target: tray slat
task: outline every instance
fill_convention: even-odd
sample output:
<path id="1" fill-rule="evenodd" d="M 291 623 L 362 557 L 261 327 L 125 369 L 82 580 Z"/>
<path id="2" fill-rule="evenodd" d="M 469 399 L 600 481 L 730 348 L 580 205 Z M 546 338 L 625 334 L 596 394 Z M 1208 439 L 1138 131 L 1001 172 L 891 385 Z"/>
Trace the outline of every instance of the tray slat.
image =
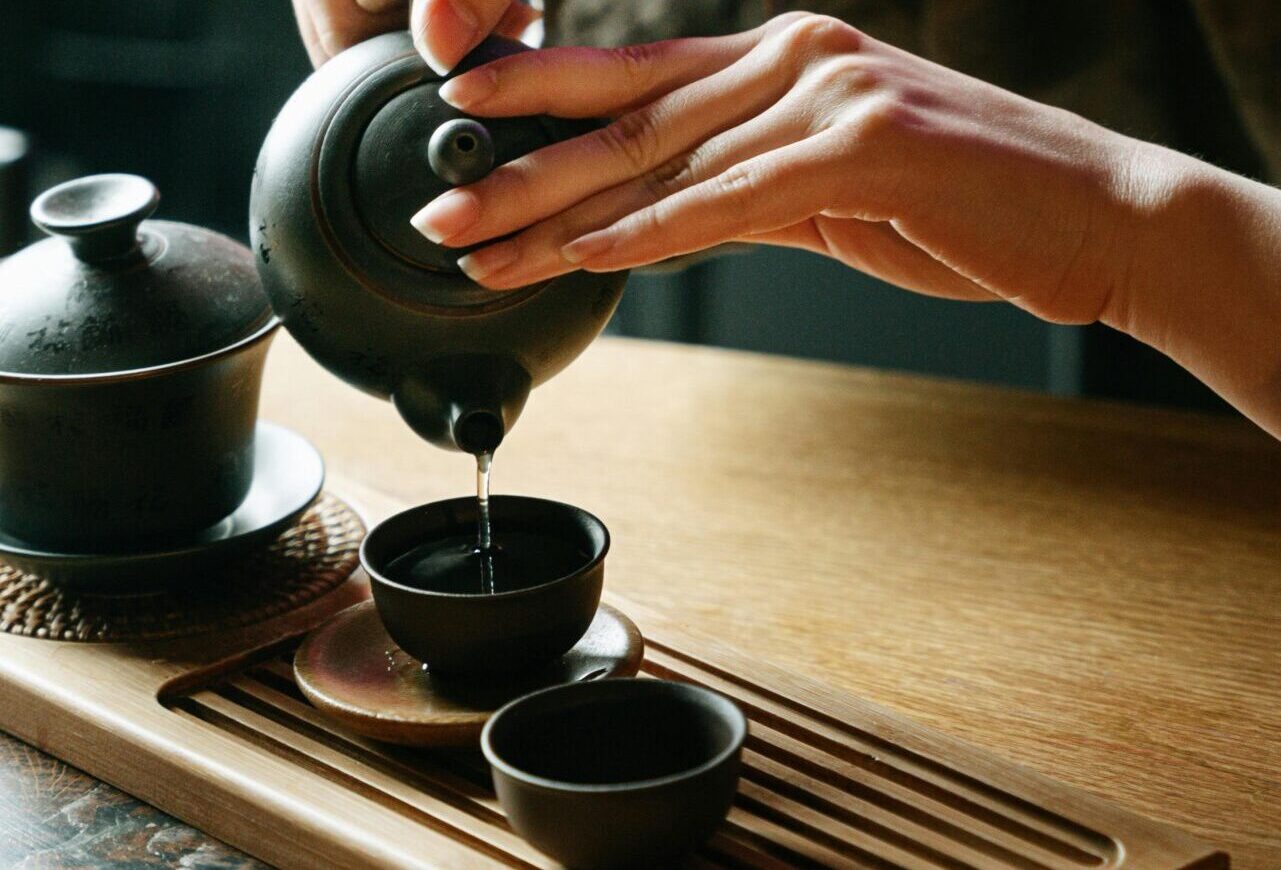
<path id="1" fill-rule="evenodd" d="M 984 861 L 1005 861 L 1011 866 L 1068 868 L 1097 866 L 1116 861 L 1118 846 L 1110 838 L 880 738 L 845 725 L 834 726 L 818 719 L 802 726 L 794 710 L 719 674 L 708 672 L 650 644 L 644 671 L 654 676 L 696 682 L 732 696 L 746 709 L 754 727 L 749 747 L 787 770 L 802 770 L 839 788 L 845 800 L 861 797 L 874 808 L 897 817 L 896 826 L 913 825 L 922 831 L 922 839 L 936 848 L 984 851 Z"/>
<path id="2" fill-rule="evenodd" d="M 1066 870 L 1118 866 L 1214 867 L 1213 850 L 1142 854 L 1119 835 L 1033 801 L 861 723 L 836 719 L 742 673 L 728 671 L 654 638 L 647 649 L 644 676 L 694 681 L 732 696 L 750 716 L 751 730 L 739 795 L 727 823 L 695 862 L 704 867 L 820 866 L 825 867 L 1015 868 L 1019 870 Z M 511 832 L 490 789 L 484 762 L 474 753 L 437 753 L 379 745 L 344 731 L 309 706 L 294 686 L 288 655 L 273 655 L 210 686 L 164 699 L 169 708 L 193 717 L 358 796 L 369 805 L 363 812 L 397 815 L 402 822 L 440 834 L 475 861 L 502 866 L 545 867 L 550 863 Z"/>
<path id="3" fill-rule="evenodd" d="M 0 637 L 0 723 L 21 737 L 257 856 L 285 867 L 553 867 L 512 832 L 491 790 L 487 768 L 478 753 L 385 746 L 346 732 L 309 706 L 293 682 L 290 656 L 300 634 L 332 611 L 364 596 L 358 577 L 328 609 L 322 607 L 214 644 L 79 647 Z M 1085 792 L 1063 786 L 875 707 L 753 660 L 632 604 L 612 602 L 636 621 L 648 640 L 642 678 L 675 678 L 707 685 L 736 699 L 752 721 L 740 792 L 728 820 L 690 865 L 705 868 L 809 867 L 1058 870 L 1117 867 L 1138 870 L 1227 867 L 1227 856 L 1179 831 L 1121 810 Z"/>

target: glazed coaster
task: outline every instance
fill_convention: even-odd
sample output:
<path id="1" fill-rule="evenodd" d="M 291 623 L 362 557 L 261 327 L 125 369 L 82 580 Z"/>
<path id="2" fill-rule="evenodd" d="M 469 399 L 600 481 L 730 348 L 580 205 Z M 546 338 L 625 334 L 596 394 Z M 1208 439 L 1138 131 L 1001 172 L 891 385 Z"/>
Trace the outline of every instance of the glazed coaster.
<path id="1" fill-rule="evenodd" d="M 474 746 L 489 715 L 510 700 L 540 688 L 569 682 L 636 675 L 643 656 L 644 644 L 638 629 L 624 614 L 602 604 L 586 633 L 574 648 L 544 668 L 517 677 L 448 680 L 432 676 L 420 662 L 398 648 L 385 631 L 373 601 L 366 601 L 346 609 L 310 633 L 294 656 L 294 674 L 297 685 L 315 708 L 357 734 L 386 742 L 414 746 Z"/>
<path id="2" fill-rule="evenodd" d="M 177 588 L 160 591 L 105 595 L 61 587 L 0 562 L 0 631 L 37 638 L 67 641 L 98 642 L 148 641 L 234 628 L 269 619 L 304 605 L 342 584 L 358 565 L 358 550 L 366 528 L 350 505 L 324 492 L 302 518 L 266 548 L 214 569 L 190 589 Z"/>

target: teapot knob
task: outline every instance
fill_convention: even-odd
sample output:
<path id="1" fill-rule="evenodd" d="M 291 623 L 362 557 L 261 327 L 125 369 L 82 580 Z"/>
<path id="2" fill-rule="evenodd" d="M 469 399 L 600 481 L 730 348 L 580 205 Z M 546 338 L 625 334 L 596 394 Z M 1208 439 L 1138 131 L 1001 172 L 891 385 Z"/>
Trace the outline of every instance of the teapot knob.
<path id="1" fill-rule="evenodd" d="M 458 118 L 440 125 L 432 135 L 428 145 L 429 164 L 436 175 L 446 182 L 455 186 L 469 184 L 482 178 L 493 168 L 495 157 L 494 142 L 488 129 L 478 121 L 468 118 Z"/>
<path id="2" fill-rule="evenodd" d="M 64 238 L 70 245 L 75 256 L 83 262 L 92 264 L 127 257 L 139 249 L 137 234 L 139 224 L 154 212 L 159 203 L 159 192 L 152 182 L 139 176 L 127 174 L 101 174 L 72 180 L 54 187 L 40 195 L 32 204 L 30 212 L 33 222 L 47 233 Z"/>

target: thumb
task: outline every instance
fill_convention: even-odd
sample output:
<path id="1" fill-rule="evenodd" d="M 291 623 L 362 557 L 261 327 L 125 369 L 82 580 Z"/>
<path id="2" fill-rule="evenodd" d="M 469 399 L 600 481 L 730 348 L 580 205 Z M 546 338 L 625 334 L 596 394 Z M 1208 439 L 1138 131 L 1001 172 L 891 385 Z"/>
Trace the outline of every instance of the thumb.
<path id="1" fill-rule="evenodd" d="M 411 13 L 410 29 L 417 49 L 431 68 L 440 75 L 446 75 L 460 60 L 493 31 L 513 4 L 512 0 L 414 0 Z"/>

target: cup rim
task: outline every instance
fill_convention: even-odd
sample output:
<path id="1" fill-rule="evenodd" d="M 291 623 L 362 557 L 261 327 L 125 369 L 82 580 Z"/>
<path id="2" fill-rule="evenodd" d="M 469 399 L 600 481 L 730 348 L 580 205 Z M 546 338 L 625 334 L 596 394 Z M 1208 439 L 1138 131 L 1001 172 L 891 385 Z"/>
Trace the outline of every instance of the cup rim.
<path id="1" fill-rule="evenodd" d="M 700 685 L 676 680 L 629 678 L 619 677 L 590 682 L 565 683 L 538 690 L 512 700 L 492 714 L 483 727 L 480 740 L 482 752 L 489 764 L 506 775 L 524 784 L 560 793 L 606 794 L 645 790 L 691 779 L 716 768 L 741 751 L 748 733 L 747 717 L 738 705 L 724 694 Z M 504 759 L 492 745 L 492 733 L 504 716 L 509 716 L 515 708 L 548 695 L 599 692 L 647 692 L 661 686 L 663 691 L 677 691 L 712 700 L 723 719 L 731 725 L 731 735 L 727 746 L 708 760 L 684 770 L 654 778 L 611 783 L 580 783 L 536 775 L 517 767 Z"/>
<path id="2" fill-rule="evenodd" d="M 278 316 L 268 310 L 266 318 L 260 326 L 233 342 L 200 355 L 145 367 L 102 372 L 51 374 L 26 372 L 0 371 L 0 384 L 35 384 L 55 386 L 68 386 L 98 384 L 141 379 L 186 369 L 199 367 L 235 353 L 266 338 L 283 324 Z"/>
<path id="3" fill-rule="evenodd" d="M 491 509 L 496 501 L 517 501 L 547 505 L 575 512 L 584 517 L 602 533 L 603 541 L 598 551 L 583 565 L 568 573 L 535 585 L 505 592 L 489 593 L 455 593 L 424 589 L 396 582 L 372 566 L 368 554 L 368 544 L 384 526 L 409 515 L 432 508 L 449 504 L 474 501 L 475 496 L 463 496 L 416 505 L 386 518 L 370 529 L 361 542 L 359 550 L 360 565 L 369 576 L 372 583 L 431 599 L 469 599 L 488 602 L 505 601 L 536 594 L 551 586 L 585 574 L 603 562 L 610 549 L 611 539 L 608 528 L 597 516 L 582 508 L 560 501 L 516 494 L 501 494 L 490 496 Z"/>

